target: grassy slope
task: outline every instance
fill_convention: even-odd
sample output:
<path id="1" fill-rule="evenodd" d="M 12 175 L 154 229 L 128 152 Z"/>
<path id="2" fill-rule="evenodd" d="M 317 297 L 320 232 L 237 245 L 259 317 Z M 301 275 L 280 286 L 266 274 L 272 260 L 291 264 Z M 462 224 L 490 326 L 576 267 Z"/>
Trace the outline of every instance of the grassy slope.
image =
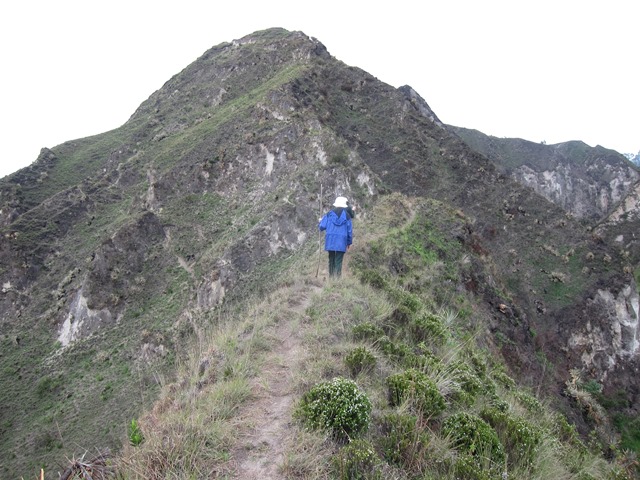
<path id="1" fill-rule="evenodd" d="M 190 359 L 181 364 L 176 384 L 166 385 L 159 402 L 140 421 L 146 441 L 137 447 L 129 447 L 114 461 L 124 478 L 197 478 L 213 474 L 232 477 L 250 448 L 256 464 L 270 465 L 269 444 L 263 444 L 266 454 L 250 442 L 260 421 L 245 413 L 264 396 L 257 387 L 267 381 L 277 359 L 270 352 L 278 349 L 285 328 L 299 339 L 298 349 L 303 352 L 299 370 L 289 372 L 295 401 L 287 415 L 291 421 L 282 437 L 284 455 L 278 471 L 286 478 L 493 478 L 501 478 L 505 471 L 510 478 L 532 479 L 621 478 L 622 468 L 603 459 L 597 441 L 586 447 L 563 416 L 550 409 L 528 389 L 519 386 L 510 377 L 483 329 L 487 318 L 480 301 L 458 289 L 470 256 L 457 240 L 437 226 L 439 222 L 460 222 L 455 212 L 437 202 L 392 196 L 382 199 L 366 219 L 356 220 L 355 233 L 357 242 L 348 257 L 348 269 L 342 281 L 325 283 L 321 291 L 315 295 L 315 256 L 302 257 L 265 299 L 245 303 L 233 312 L 210 313 L 212 328 L 192 349 Z M 319 430 L 309 430 L 295 413 L 304 394 L 317 384 L 336 377 L 352 378 L 373 403 L 369 428 L 346 444 Z M 506 464 L 487 464 L 481 444 L 472 451 L 443 431 L 447 419 L 463 412 L 487 420 L 507 452 Z M 411 395 L 398 405 L 391 402 L 388 378 L 412 368 L 424 372 L 445 400 L 444 410 L 428 415 Z M 374 363 L 361 365 L 351 355 L 358 349 L 369 352 Z M 304 311 L 298 310 L 299 299 L 311 295 L 312 302 Z M 589 401 L 578 384 L 574 393 Z M 388 232 L 375 228 L 381 224 L 392 225 Z M 169 444 L 160 437 L 173 439 Z"/>
<path id="2" fill-rule="evenodd" d="M 22 189 L 23 201 L 34 206 L 9 227 L 21 233 L 14 244 L 22 256 L 39 265 L 39 283 L 30 288 L 31 303 L 27 303 L 21 318 L 7 325 L 1 339 L 3 353 L 0 358 L 2 415 L 0 447 L 4 472 L 33 471 L 37 465 L 45 465 L 49 473 L 71 452 L 93 451 L 96 447 L 118 449 L 130 418 L 157 395 L 158 381 L 172 366 L 184 338 L 192 334 L 192 326 L 180 319 L 195 290 L 195 279 L 179 265 L 178 258 L 204 254 L 205 262 L 200 268 L 208 268 L 206 258 L 218 258 L 230 244 L 251 228 L 251 218 L 239 215 L 230 234 L 216 234 L 228 228 L 223 213 L 231 210 L 228 202 L 215 194 L 175 196 L 165 199 L 166 207 L 159 215 L 160 221 L 176 233 L 172 243 L 150 246 L 143 271 L 136 272 L 134 290 L 118 292 L 123 316 L 115 327 L 103 330 L 60 353 L 52 323 L 60 316 L 80 282 L 91 269 L 91 258 L 114 233 L 135 222 L 144 212 L 140 207 L 140 201 L 148 187 L 146 172 L 150 164 L 160 178 L 164 173 L 169 177 L 182 170 L 181 160 L 188 162 L 194 148 L 205 139 L 222 134 L 226 126 L 246 122 L 252 107 L 270 92 L 297 75 L 302 67 L 284 65 L 281 71 L 271 71 L 271 78 L 255 79 L 255 89 L 248 83 L 219 108 L 209 107 L 210 113 L 205 121 L 193 121 L 191 126 L 158 142 L 146 142 L 133 152 L 133 139 L 151 136 L 142 116 L 136 116 L 122 128 L 98 136 L 67 143 L 55 148 L 57 158 L 54 166 L 37 188 Z M 143 343 L 164 346 L 166 353 L 148 363 L 136 361 Z M 130 153 L 115 170 L 109 160 L 119 148 Z M 34 328 L 24 329 L 26 322 L 34 322 Z M 82 190 L 87 196 L 68 194 Z"/>

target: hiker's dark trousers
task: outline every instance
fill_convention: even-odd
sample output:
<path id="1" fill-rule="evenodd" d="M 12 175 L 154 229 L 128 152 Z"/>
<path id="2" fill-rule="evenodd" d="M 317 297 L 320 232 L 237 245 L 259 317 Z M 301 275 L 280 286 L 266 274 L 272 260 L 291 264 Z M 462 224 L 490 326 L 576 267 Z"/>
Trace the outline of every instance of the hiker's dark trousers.
<path id="1" fill-rule="evenodd" d="M 338 251 L 328 251 L 329 261 L 329 277 L 341 277 L 342 264 L 343 260 L 344 252 Z"/>

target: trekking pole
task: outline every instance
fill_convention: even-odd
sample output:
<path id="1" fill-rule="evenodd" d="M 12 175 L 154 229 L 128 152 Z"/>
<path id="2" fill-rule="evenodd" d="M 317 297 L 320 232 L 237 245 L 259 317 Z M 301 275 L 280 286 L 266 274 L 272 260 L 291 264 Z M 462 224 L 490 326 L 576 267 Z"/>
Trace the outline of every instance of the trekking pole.
<path id="1" fill-rule="evenodd" d="M 319 251 L 317 268 L 316 273 L 316 278 L 318 277 L 321 259 L 322 251 L 322 235 L 320 230 L 318 228 L 319 247 Z M 322 218 L 322 184 L 320 185 L 319 210 L 320 218 Z"/>

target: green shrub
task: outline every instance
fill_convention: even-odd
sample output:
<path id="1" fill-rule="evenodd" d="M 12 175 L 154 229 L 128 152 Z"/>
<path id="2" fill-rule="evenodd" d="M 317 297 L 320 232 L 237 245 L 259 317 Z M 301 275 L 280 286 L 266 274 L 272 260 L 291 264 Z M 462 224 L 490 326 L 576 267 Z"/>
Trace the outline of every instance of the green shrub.
<path id="1" fill-rule="evenodd" d="M 409 322 L 412 317 L 413 313 L 410 309 L 403 305 L 398 305 L 394 310 L 391 316 L 394 323 L 400 325 L 405 325 Z"/>
<path id="2" fill-rule="evenodd" d="M 486 390 L 485 384 L 476 376 L 474 371 L 470 365 L 464 362 L 460 361 L 452 364 L 452 373 L 454 377 L 459 384 L 461 389 L 456 395 L 457 400 L 464 405 L 472 405 L 477 395 L 484 389 Z"/>
<path id="3" fill-rule="evenodd" d="M 582 387 L 583 390 L 595 396 L 601 393 L 603 389 L 603 387 L 600 383 L 593 379 L 591 379 L 583 384 Z"/>
<path id="4" fill-rule="evenodd" d="M 36 391 L 37 395 L 41 398 L 52 392 L 53 392 L 61 386 L 61 381 L 59 377 L 54 378 L 50 376 L 46 376 L 41 378 L 38 382 L 36 386 Z"/>
<path id="5" fill-rule="evenodd" d="M 534 414 L 543 412 L 543 407 L 541 403 L 537 398 L 532 395 L 522 391 L 517 391 L 513 394 L 516 398 L 529 412 Z"/>
<path id="6" fill-rule="evenodd" d="M 466 454 L 461 454 L 455 459 L 454 468 L 453 467 L 454 473 L 456 479 L 475 480 L 492 480 L 496 478 L 499 478 L 492 469 L 489 461 L 485 459 L 481 460 L 472 455 Z"/>
<path id="7" fill-rule="evenodd" d="M 436 315 L 429 313 L 425 313 L 414 319 L 411 324 L 411 333 L 416 342 L 431 341 L 437 344 L 442 344 L 447 336 L 447 330 L 441 319 Z"/>
<path id="8" fill-rule="evenodd" d="M 374 480 L 383 479 L 382 474 L 379 468 L 380 461 L 371 443 L 365 440 L 355 440 L 342 448 L 333 458 L 333 466 L 335 478 L 342 480 Z"/>
<path id="9" fill-rule="evenodd" d="M 495 370 L 497 371 L 492 372 L 492 375 L 495 380 L 504 387 L 508 389 L 515 387 L 515 381 L 504 372 L 500 370 Z"/>
<path id="10" fill-rule="evenodd" d="M 361 372 L 369 370 L 375 366 L 376 362 L 375 356 L 365 347 L 360 346 L 350 351 L 345 358 L 345 363 L 354 377 Z"/>
<path id="11" fill-rule="evenodd" d="M 381 418 L 379 423 L 380 433 L 377 437 L 379 450 L 386 461 L 392 464 L 407 468 L 422 460 L 423 458 L 424 442 L 416 427 L 417 423 L 417 416 L 397 413 L 390 413 Z"/>
<path id="12" fill-rule="evenodd" d="M 129 441 L 132 446 L 139 446 L 144 440 L 144 435 L 139 427 L 138 422 L 134 419 L 132 419 L 129 425 L 128 430 L 128 435 Z"/>
<path id="13" fill-rule="evenodd" d="M 472 365 L 478 377 L 482 379 L 486 378 L 488 367 L 487 367 L 489 360 L 486 355 L 475 350 L 469 351 L 469 358 Z"/>
<path id="14" fill-rule="evenodd" d="M 536 453 L 542 439 L 542 430 L 532 425 L 524 419 L 513 417 L 507 412 L 493 408 L 489 408 L 481 411 L 481 417 L 485 420 L 493 427 L 502 443 L 507 450 L 509 462 L 513 464 L 518 464 L 522 466 L 531 466 Z"/>
<path id="15" fill-rule="evenodd" d="M 505 401 L 497 397 L 492 400 L 491 405 L 492 407 L 501 412 L 508 412 L 509 410 L 509 404 Z"/>
<path id="16" fill-rule="evenodd" d="M 361 282 L 369 285 L 375 288 L 382 289 L 386 287 L 387 283 L 384 277 L 380 274 L 378 270 L 372 269 L 365 269 L 360 274 L 360 278 Z"/>
<path id="17" fill-rule="evenodd" d="M 402 342 L 401 342 L 394 344 L 393 352 L 389 355 L 392 359 L 408 368 L 414 368 L 420 364 L 418 356 L 414 352 L 412 348 L 408 345 Z"/>
<path id="18" fill-rule="evenodd" d="M 392 341 L 387 335 L 383 335 L 376 340 L 375 344 L 385 355 L 390 356 L 394 355 L 396 349 L 395 345 Z"/>
<path id="19" fill-rule="evenodd" d="M 379 327 L 369 322 L 365 322 L 360 324 L 353 327 L 352 331 L 352 335 L 355 339 L 362 340 L 376 340 L 381 337 L 385 335 L 384 331 Z"/>
<path id="20" fill-rule="evenodd" d="M 626 415 L 621 413 L 618 413 L 613 415 L 613 422 L 615 427 L 621 434 L 621 440 L 620 447 L 631 452 L 640 452 L 640 417 Z"/>
<path id="21" fill-rule="evenodd" d="M 442 412 L 445 408 L 445 400 L 438 390 L 434 382 L 428 378 L 426 374 L 414 369 L 409 369 L 402 373 L 392 375 L 387 378 L 388 391 L 390 404 L 393 406 L 401 405 L 405 400 L 410 400 L 413 406 L 419 410 L 424 416 L 435 416 Z"/>
<path id="22" fill-rule="evenodd" d="M 552 427 L 552 433 L 562 441 L 570 444 L 582 451 L 588 450 L 582 441 L 575 425 L 570 423 L 569 422 L 564 414 L 557 412 L 554 415 L 554 421 Z"/>
<path id="23" fill-rule="evenodd" d="M 416 356 L 420 356 L 420 360 L 419 364 L 423 367 L 429 367 L 434 370 L 439 370 L 443 367 L 443 363 L 440 357 L 433 353 L 429 347 L 423 342 L 420 342 L 416 347 Z"/>
<path id="24" fill-rule="evenodd" d="M 367 429 L 370 421 L 371 403 L 366 394 L 360 391 L 355 383 L 351 380 L 343 378 L 335 378 L 331 381 L 318 384 L 303 396 L 296 412 L 296 416 L 300 417 L 310 428 L 328 431 L 337 438 L 342 440 L 352 438 Z"/>
<path id="25" fill-rule="evenodd" d="M 417 296 L 402 289 L 396 288 L 389 288 L 387 291 L 391 302 L 396 305 L 391 317 L 394 322 L 401 325 L 408 324 L 416 314 L 423 306 Z"/>
<path id="26" fill-rule="evenodd" d="M 388 293 L 391 300 L 396 303 L 398 307 L 405 311 L 409 314 L 415 314 L 423 305 L 419 299 L 416 295 L 405 290 L 398 288 L 391 288 L 393 289 L 388 289 Z"/>
<path id="27" fill-rule="evenodd" d="M 452 415 L 443 422 L 442 432 L 451 439 L 456 449 L 463 455 L 469 455 L 473 458 L 476 465 L 482 468 L 488 464 L 497 472 L 501 472 L 505 463 L 505 452 L 496 432 L 487 422 L 477 416 L 464 412 Z"/>
<path id="28" fill-rule="evenodd" d="M 388 336 L 384 335 L 382 337 L 378 338 L 375 344 L 386 356 L 395 361 L 407 366 L 416 366 L 420 364 L 417 357 L 418 357 L 408 345 L 401 342 L 395 344 Z"/>

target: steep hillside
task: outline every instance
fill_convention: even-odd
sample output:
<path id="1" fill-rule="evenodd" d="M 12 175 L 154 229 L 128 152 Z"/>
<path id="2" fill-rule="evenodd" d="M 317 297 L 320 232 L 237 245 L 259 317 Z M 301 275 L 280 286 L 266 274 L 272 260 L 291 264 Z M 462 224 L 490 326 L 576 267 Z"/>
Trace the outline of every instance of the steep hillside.
<path id="1" fill-rule="evenodd" d="M 621 154 L 599 146 L 593 148 L 579 141 L 567 142 L 554 145 L 539 144 L 516 138 L 500 138 L 489 136 L 475 130 L 457 127 L 450 127 L 471 147 L 494 161 L 500 170 L 538 193 L 578 218 L 583 218 L 591 222 L 600 220 L 612 212 L 640 180 L 640 171 Z"/>
<path id="2" fill-rule="evenodd" d="M 503 359 L 514 378 L 550 397 L 586 435 L 594 423 L 575 399 L 562 396 L 574 368 L 620 400 L 609 412 L 630 418 L 638 412 L 637 347 L 638 292 L 627 255 L 588 232 L 562 209 L 498 170 L 492 162 L 460 140 L 409 86 L 396 89 L 331 57 L 322 44 L 299 32 L 271 29 L 214 47 L 152 94 L 123 126 L 107 133 L 45 149 L 32 166 L 0 181 L 0 259 L 2 350 L 0 376 L 0 451 L 3 476 L 13 477 L 44 463 L 49 476 L 66 455 L 122 446 L 127 425 L 157 398 L 161 385 L 188 356 L 193 340 L 224 315 L 246 310 L 248 302 L 264 298 L 304 260 L 318 254 L 317 217 L 338 193 L 350 197 L 365 220 L 373 214 L 373 207 L 391 194 L 421 198 L 442 217 L 424 217 L 403 234 L 405 242 L 360 261 L 361 271 L 376 272 L 404 292 L 421 292 L 436 279 L 444 287 L 426 290 L 423 301 L 452 308 L 451 295 L 458 290 L 468 309 L 478 313 L 482 343 Z M 414 255 L 427 260 L 427 268 L 405 279 Z M 392 222 L 372 223 L 382 236 L 395 227 Z M 453 257 L 466 268 L 448 269 Z"/>
<path id="3" fill-rule="evenodd" d="M 599 146 L 592 148 L 581 142 L 568 142 L 555 145 L 538 144 L 515 138 L 499 138 L 486 135 L 478 131 L 459 127 L 449 127 L 474 149 L 485 155 L 496 164 L 499 169 L 520 183 L 531 188 L 587 225 L 587 229 L 594 232 L 595 238 L 619 250 L 626 263 L 626 271 L 634 270 L 637 284 L 640 270 L 640 244 L 637 234 L 640 225 L 638 195 L 640 188 L 640 174 L 638 168 L 625 160 L 625 156 Z"/>
<path id="4" fill-rule="evenodd" d="M 326 264 L 315 278 L 316 258 L 300 258 L 287 278 L 262 299 L 219 317 L 214 328 L 197 341 L 176 382 L 165 387 L 156 405 L 138 421 L 144 441 L 126 448 L 112 463 L 124 478 L 345 478 L 406 479 L 439 478 L 491 479 L 626 478 L 624 462 L 605 460 L 593 441 L 587 447 L 564 416 L 538 400 L 530 389 L 516 385 L 484 331 L 492 313 L 454 280 L 475 267 L 466 248 L 456 237 L 466 221 L 456 211 L 435 200 L 392 194 L 381 197 L 365 218 L 358 217 L 353 228 L 358 240 L 346 257 L 348 264 L 340 281 L 326 281 Z M 596 415 L 602 412 L 587 390 L 593 386 L 574 374 L 565 391 Z"/>

